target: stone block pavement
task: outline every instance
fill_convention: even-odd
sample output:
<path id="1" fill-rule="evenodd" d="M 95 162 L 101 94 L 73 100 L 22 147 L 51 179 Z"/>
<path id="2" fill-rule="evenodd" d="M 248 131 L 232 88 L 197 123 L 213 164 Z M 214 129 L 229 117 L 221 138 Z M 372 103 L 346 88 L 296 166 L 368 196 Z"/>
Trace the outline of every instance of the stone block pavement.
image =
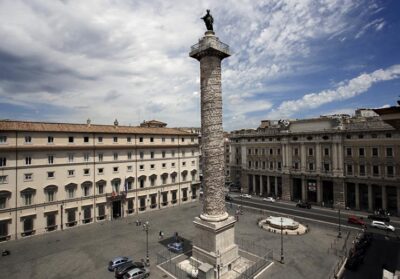
<path id="1" fill-rule="evenodd" d="M 130 256 L 136 261 L 146 257 L 146 235 L 141 226 L 136 226 L 136 219 L 150 222 L 149 245 L 151 264 L 151 278 L 172 278 L 163 274 L 155 265 L 157 252 L 165 248 L 165 241 L 159 241 L 159 230 L 163 231 L 166 238 L 172 237 L 175 232 L 186 239 L 193 239 L 195 235 L 195 230 L 192 222 L 194 217 L 199 215 L 201 208 L 200 203 L 196 202 L 168 209 L 141 214 L 118 220 L 86 225 L 67 230 L 55 232 L 4 243 L 0 243 L 0 249 L 9 249 L 12 255 L 0 258 L 0 278 L 109 278 L 113 278 L 113 273 L 107 271 L 107 263 L 113 256 L 123 255 Z M 337 257 L 332 253 L 330 247 L 337 234 L 335 228 L 330 226 L 316 223 L 308 223 L 311 229 L 309 233 L 301 236 L 284 236 L 284 248 L 285 264 L 275 263 L 258 278 L 278 278 L 283 279 L 300 278 L 327 279 L 337 261 Z M 245 208 L 244 215 L 240 215 L 236 228 L 237 237 L 252 241 L 262 246 L 274 249 L 274 256 L 275 260 L 280 260 L 280 235 L 270 233 L 261 229 L 256 225 L 260 214 L 248 212 Z M 234 208 L 230 210 L 230 214 L 234 214 Z"/>

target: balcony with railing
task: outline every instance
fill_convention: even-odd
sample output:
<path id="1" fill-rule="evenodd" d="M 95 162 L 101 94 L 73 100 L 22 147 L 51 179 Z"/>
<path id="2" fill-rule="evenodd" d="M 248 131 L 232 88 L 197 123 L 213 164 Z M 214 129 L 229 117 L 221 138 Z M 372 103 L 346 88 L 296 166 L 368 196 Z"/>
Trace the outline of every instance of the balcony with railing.
<path id="1" fill-rule="evenodd" d="M 192 46 L 191 45 L 191 50 L 190 55 L 203 51 L 209 48 L 212 48 L 223 52 L 229 54 L 227 55 L 231 55 L 229 47 L 227 44 L 223 43 L 217 39 L 213 40 L 202 41 Z"/>

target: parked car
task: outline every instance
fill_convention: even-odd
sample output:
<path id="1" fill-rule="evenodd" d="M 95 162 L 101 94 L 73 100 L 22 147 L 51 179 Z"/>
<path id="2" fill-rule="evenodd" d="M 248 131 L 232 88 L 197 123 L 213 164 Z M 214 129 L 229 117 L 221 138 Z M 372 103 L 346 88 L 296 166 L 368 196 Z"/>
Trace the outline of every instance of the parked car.
<path id="1" fill-rule="evenodd" d="M 227 201 L 231 201 L 234 199 L 229 195 L 225 195 L 225 200 Z"/>
<path id="2" fill-rule="evenodd" d="M 249 194 L 243 194 L 239 195 L 243 198 L 246 198 L 250 199 L 253 197 Z"/>
<path id="3" fill-rule="evenodd" d="M 299 201 L 296 205 L 296 207 L 311 209 L 311 204 L 307 202 Z"/>
<path id="4" fill-rule="evenodd" d="M 183 243 L 181 242 L 172 242 L 174 243 L 170 243 L 167 245 L 168 249 L 174 252 L 178 253 L 183 252 Z"/>
<path id="5" fill-rule="evenodd" d="M 355 216 L 349 216 L 348 219 L 348 223 L 353 224 L 359 225 L 361 226 L 365 226 L 366 224 L 362 217 L 359 218 Z"/>
<path id="6" fill-rule="evenodd" d="M 395 228 L 391 225 L 384 223 L 386 222 L 378 221 L 372 221 L 371 226 L 372 227 L 373 227 L 385 230 L 389 230 L 393 232 L 395 231 Z"/>
<path id="7" fill-rule="evenodd" d="M 128 272 L 130 270 L 136 268 L 144 268 L 144 263 L 142 262 L 127 262 L 119 266 L 115 269 L 115 278 L 122 278 L 124 274 Z"/>
<path id="8" fill-rule="evenodd" d="M 232 192 L 240 192 L 241 188 L 241 186 L 237 184 L 231 183 L 229 186 L 229 190 Z"/>
<path id="9" fill-rule="evenodd" d="M 133 269 L 128 271 L 123 277 L 125 279 L 140 279 L 149 277 L 150 273 L 149 269 L 145 268 L 135 268 Z"/>
<path id="10" fill-rule="evenodd" d="M 127 257 L 118 256 L 120 257 L 116 257 L 109 262 L 108 269 L 109 271 L 113 271 L 119 266 L 127 262 L 132 262 L 132 259 L 131 259 Z"/>
<path id="11" fill-rule="evenodd" d="M 370 214 L 372 215 L 368 215 L 368 219 L 379 221 L 388 222 L 390 222 L 390 217 L 386 215 L 376 214 Z"/>
<path id="12" fill-rule="evenodd" d="M 275 202 L 276 200 L 272 197 L 266 197 L 268 198 L 263 198 L 263 201 L 271 202 Z"/>

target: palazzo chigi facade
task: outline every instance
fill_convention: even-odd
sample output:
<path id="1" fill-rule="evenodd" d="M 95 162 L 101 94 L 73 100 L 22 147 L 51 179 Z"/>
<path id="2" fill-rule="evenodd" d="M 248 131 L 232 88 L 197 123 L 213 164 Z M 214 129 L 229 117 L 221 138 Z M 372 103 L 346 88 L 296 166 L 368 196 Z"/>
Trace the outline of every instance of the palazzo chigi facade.
<path id="1" fill-rule="evenodd" d="M 378 209 L 385 209 L 396 215 L 400 215 L 400 132 L 384 122 L 371 109 L 361 109 L 356 111 L 355 116 L 343 115 L 324 116 L 319 118 L 288 121 L 263 121 L 258 129 L 251 129 L 234 131 L 230 135 L 230 157 L 229 164 L 231 180 L 236 184 L 241 184 L 243 192 L 264 196 L 274 195 L 283 199 L 296 201 L 301 200 L 325 206 L 344 207 L 371 212 Z"/>
<path id="2" fill-rule="evenodd" d="M 165 123 L 154 121 L 143 122 L 139 127 L 119 126 L 117 121 L 112 125 L 92 125 L 89 120 L 85 124 L 50 123 L 11 121 L 0 121 L 0 240 L 4 241 L 59 230 L 69 229 L 76 226 L 113 219 L 174 206 L 197 200 L 200 185 L 199 178 L 199 147 L 197 135 L 177 129 L 167 128 Z"/>

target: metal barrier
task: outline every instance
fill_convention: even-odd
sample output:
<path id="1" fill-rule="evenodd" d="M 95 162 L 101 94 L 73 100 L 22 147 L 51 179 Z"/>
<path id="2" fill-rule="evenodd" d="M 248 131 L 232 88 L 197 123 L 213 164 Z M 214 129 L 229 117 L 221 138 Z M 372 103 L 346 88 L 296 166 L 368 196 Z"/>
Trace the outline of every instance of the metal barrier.
<path id="1" fill-rule="evenodd" d="M 249 279 L 254 277 L 259 272 L 273 261 L 273 249 L 268 249 L 261 243 L 250 241 L 240 238 L 235 238 L 235 242 L 239 247 L 239 256 L 249 260 L 253 263 L 241 273 L 237 272 L 237 276 L 234 278 L 241 279 Z M 191 256 L 192 252 L 188 251 L 184 253 L 177 254 L 173 253 L 168 250 L 163 250 L 157 253 L 157 264 L 175 277 L 179 279 L 195 278 L 182 269 L 178 264 L 184 260 L 189 260 L 192 267 L 193 271 L 198 269 L 200 263 L 192 259 Z"/>

